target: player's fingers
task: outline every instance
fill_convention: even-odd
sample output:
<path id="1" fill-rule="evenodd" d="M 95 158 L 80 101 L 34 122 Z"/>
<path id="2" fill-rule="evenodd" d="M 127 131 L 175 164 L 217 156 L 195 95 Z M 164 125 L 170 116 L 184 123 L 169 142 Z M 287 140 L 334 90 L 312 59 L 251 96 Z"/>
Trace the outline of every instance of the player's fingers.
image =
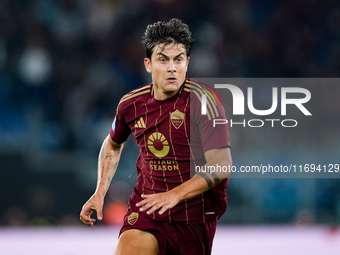
<path id="1" fill-rule="evenodd" d="M 146 198 L 154 196 L 156 194 L 143 194 L 140 196 L 144 199 L 146 199 Z"/>
<path id="2" fill-rule="evenodd" d="M 82 222 L 85 224 L 89 227 L 93 228 L 94 224 L 94 222 Z"/>
<path id="3" fill-rule="evenodd" d="M 150 214 L 162 207 L 162 205 L 158 204 L 156 204 L 152 206 L 151 209 L 148 209 L 147 214 Z"/>
<path id="4" fill-rule="evenodd" d="M 93 213 L 93 209 L 84 207 L 81 212 L 80 215 L 82 218 L 86 219 L 90 218 L 91 214 Z"/>
<path id="5" fill-rule="evenodd" d="M 85 224 L 90 227 L 93 227 L 93 225 L 95 221 L 95 220 L 90 218 L 86 218 L 80 217 L 80 220 Z"/>
<path id="6" fill-rule="evenodd" d="M 85 224 L 90 227 L 93 227 L 93 223 L 96 221 L 90 217 L 93 212 L 93 210 L 88 208 L 89 209 L 84 208 L 83 209 L 80 214 L 80 220 Z"/>
<path id="7" fill-rule="evenodd" d="M 162 206 L 162 207 L 159 212 L 160 216 L 162 214 L 169 209 L 171 209 L 166 206 Z"/>
<path id="8" fill-rule="evenodd" d="M 93 225 L 93 223 L 97 220 L 88 217 L 86 218 L 82 218 L 81 216 L 81 221 L 87 225 Z"/>
<path id="9" fill-rule="evenodd" d="M 97 211 L 97 216 L 98 220 L 102 220 L 103 218 L 102 208 L 98 208 Z"/>
<path id="10" fill-rule="evenodd" d="M 139 208 L 140 211 L 144 211 L 149 209 L 150 208 L 154 205 L 154 203 L 150 203 L 150 202 L 146 204 L 145 204 Z"/>
<path id="11" fill-rule="evenodd" d="M 81 213 L 80 216 L 80 220 L 85 223 L 85 221 L 88 221 L 89 219 L 90 218 L 86 215 Z"/>
<path id="12" fill-rule="evenodd" d="M 91 218 L 90 215 L 80 215 L 80 220 L 85 221 L 93 221 L 95 220 Z"/>
<path id="13" fill-rule="evenodd" d="M 90 215 L 84 214 L 86 215 L 80 215 L 80 220 L 81 220 L 85 222 L 90 222 L 94 220 L 94 219 L 91 218 Z"/>
<path id="14" fill-rule="evenodd" d="M 137 208 L 138 207 L 141 207 L 150 202 L 150 200 L 148 200 L 144 199 L 144 200 L 139 201 L 141 202 L 136 203 Z"/>
<path id="15" fill-rule="evenodd" d="M 170 200 L 171 201 L 165 202 L 162 204 L 162 208 L 160 209 L 159 214 L 163 214 L 166 211 L 173 208 L 177 203 L 178 202 L 174 201 Z"/>
<path id="16" fill-rule="evenodd" d="M 140 211 L 144 211 L 148 210 L 152 207 L 157 205 L 158 201 L 157 203 L 157 200 L 149 200 L 145 201 L 145 202 L 141 204 Z"/>

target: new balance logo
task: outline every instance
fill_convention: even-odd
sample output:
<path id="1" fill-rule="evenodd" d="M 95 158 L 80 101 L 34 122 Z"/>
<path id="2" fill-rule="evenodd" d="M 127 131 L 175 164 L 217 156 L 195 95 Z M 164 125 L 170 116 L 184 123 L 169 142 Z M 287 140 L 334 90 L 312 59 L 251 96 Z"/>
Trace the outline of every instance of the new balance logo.
<path id="1" fill-rule="evenodd" d="M 141 117 L 137 123 L 135 124 L 135 128 L 146 128 L 146 126 L 142 117 Z"/>

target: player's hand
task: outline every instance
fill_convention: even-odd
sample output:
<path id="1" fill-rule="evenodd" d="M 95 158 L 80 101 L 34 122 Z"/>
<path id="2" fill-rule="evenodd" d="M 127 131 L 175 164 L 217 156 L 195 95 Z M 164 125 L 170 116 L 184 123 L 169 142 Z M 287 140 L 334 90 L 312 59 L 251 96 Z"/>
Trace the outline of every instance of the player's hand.
<path id="1" fill-rule="evenodd" d="M 91 214 L 95 211 L 97 212 L 97 216 L 98 220 L 102 220 L 103 216 L 102 212 L 103 206 L 103 198 L 101 198 L 97 195 L 95 194 L 83 205 L 82 210 L 80 214 L 80 219 L 83 223 L 92 228 L 93 228 L 94 223 L 96 220 L 91 218 Z"/>
<path id="2" fill-rule="evenodd" d="M 140 207 L 140 211 L 147 211 L 147 214 L 150 214 L 156 211 L 156 210 L 160 209 L 158 213 L 162 214 L 166 211 L 172 208 L 180 202 L 180 200 L 177 195 L 173 192 L 172 191 L 168 191 L 168 192 L 153 194 L 145 195 L 141 195 L 143 199 L 143 200 L 137 203 L 135 206 Z"/>

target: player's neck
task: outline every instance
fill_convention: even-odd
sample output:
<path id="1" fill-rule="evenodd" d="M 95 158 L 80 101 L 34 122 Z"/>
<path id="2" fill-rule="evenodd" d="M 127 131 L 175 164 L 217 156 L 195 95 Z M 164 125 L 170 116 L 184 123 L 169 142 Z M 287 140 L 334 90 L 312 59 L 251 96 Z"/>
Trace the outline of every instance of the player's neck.
<path id="1" fill-rule="evenodd" d="M 156 86 L 154 86 L 154 98 L 157 100 L 162 101 L 170 98 L 177 94 L 178 90 L 179 92 L 180 86 L 177 90 L 173 91 L 164 91 L 160 88 Z"/>

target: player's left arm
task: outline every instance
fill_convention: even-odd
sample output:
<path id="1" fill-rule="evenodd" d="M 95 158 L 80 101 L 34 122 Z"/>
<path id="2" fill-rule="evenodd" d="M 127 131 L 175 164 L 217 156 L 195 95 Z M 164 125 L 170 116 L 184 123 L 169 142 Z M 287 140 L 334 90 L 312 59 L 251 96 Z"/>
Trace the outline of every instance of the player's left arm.
<path id="1" fill-rule="evenodd" d="M 217 171 L 213 172 L 199 172 L 195 174 L 192 178 L 182 184 L 171 190 L 167 192 L 147 195 L 142 195 L 143 200 L 135 205 L 139 207 L 141 211 L 146 211 L 149 215 L 160 208 L 159 214 L 162 214 L 166 211 L 172 208 L 176 205 L 182 200 L 189 199 L 210 189 L 225 179 L 229 177 L 231 171 L 222 171 L 218 172 Z M 207 162 L 205 165 L 206 167 L 213 166 L 217 169 L 217 165 L 221 167 L 226 166 L 225 170 L 226 169 L 230 170 L 232 165 L 232 159 L 230 149 L 231 148 L 227 147 L 222 148 L 209 150 L 205 152 L 205 157 Z"/>

